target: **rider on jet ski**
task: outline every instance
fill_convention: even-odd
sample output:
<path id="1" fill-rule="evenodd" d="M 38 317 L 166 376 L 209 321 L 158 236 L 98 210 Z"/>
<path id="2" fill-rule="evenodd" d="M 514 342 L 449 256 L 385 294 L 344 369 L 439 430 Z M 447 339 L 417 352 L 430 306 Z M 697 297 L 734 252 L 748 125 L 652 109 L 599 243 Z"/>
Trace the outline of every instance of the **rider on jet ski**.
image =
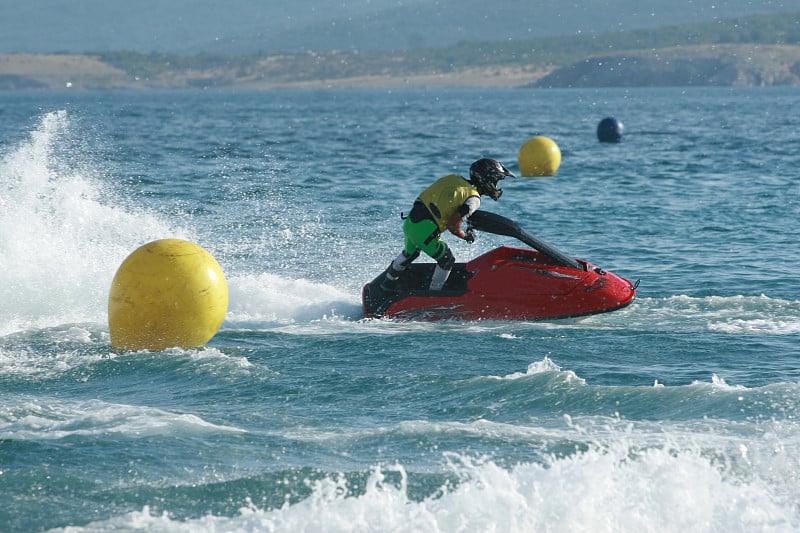
<path id="1" fill-rule="evenodd" d="M 417 258 L 421 250 L 437 262 L 430 284 L 430 290 L 441 290 L 448 278 L 455 262 L 455 257 L 440 235 L 445 229 L 470 243 L 474 242 L 474 233 L 470 230 L 466 232 L 461 227 L 464 221 L 480 207 L 480 195 L 488 196 L 497 202 L 503 191 L 498 186 L 498 182 L 508 176 L 517 177 L 501 163 L 493 159 L 485 158 L 475 161 L 470 167 L 469 181 L 456 174 L 450 174 L 439 179 L 419 195 L 404 222 L 405 248 L 388 267 L 381 288 L 388 291 L 396 290 L 397 281 L 403 270 Z"/>

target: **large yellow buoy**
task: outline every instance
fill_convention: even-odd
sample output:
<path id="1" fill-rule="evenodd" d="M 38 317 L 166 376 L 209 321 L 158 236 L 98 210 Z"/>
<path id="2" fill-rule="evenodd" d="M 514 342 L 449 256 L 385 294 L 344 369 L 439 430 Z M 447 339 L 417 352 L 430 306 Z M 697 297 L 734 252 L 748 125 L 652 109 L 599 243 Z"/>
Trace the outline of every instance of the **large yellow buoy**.
<path id="1" fill-rule="evenodd" d="M 523 176 L 554 176 L 559 168 L 561 161 L 561 152 L 558 146 L 552 139 L 542 136 L 537 136 L 530 139 L 523 144 L 519 151 L 519 165 L 520 171 Z"/>
<path id="2" fill-rule="evenodd" d="M 146 244 L 137 249 L 124 260 L 115 275 L 109 294 L 108 313 L 111 342 L 113 348 L 131 350 L 160 350 L 171 347 L 193 348 L 204 345 L 216 334 L 225 318 L 228 304 L 228 289 L 223 271 L 212 255 L 196 244 L 181 239 L 163 239 Z"/>

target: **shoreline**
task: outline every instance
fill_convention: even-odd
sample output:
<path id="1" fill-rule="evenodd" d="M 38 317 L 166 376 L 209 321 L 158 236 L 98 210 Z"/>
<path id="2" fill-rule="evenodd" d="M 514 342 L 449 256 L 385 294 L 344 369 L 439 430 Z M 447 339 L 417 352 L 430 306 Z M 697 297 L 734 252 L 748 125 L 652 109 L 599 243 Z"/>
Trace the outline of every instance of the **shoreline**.
<path id="1" fill-rule="evenodd" d="M 623 51 L 612 55 L 592 56 L 569 65 L 544 67 L 527 64 L 450 67 L 444 71 L 394 67 L 389 64 L 344 63 L 344 67 L 336 69 L 324 62 L 308 62 L 308 57 L 276 56 L 255 59 L 247 64 L 227 63 L 188 67 L 156 62 L 146 65 L 126 65 L 127 71 L 95 55 L 69 54 L 0 54 L 0 90 L 46 90 L 79 89 L 94 90 L 199 89 L 262 90 L 287 89 L 390 89 L 413 88 L 524 88 L 700 86 L 800 86 L 800 45 L 778 45 L 729 44 L 679 47 L 653 50 Z M 129 70 L 146 72 L 149 67 L 151 74 L 134 75 Z"/>
<path id="2" fill-rule="evenodd" d="M 317 77 L 294 78 L 283 73 L 272 76 L 262 72 L 239 77 L 218 69 L 203 71 L 171 71 L 152 78 L 137 77 L 102 61 L 96 56 L 67 54 L 63 55 L 0 54 L 0 90 L 17 89 L 47 89 L 51 90 L 72 89 L 128 89 L 132 90 L 155 89 L 210 89 L 214 88 L 238 90 L 313 89 L 387 89 L 416 88 L 516 88 L 535 83 L 554 69 L 534 69 L 513 66 L 475 67 L 448 72 L 397 74 L 386 73 L 336 77 Z"/>

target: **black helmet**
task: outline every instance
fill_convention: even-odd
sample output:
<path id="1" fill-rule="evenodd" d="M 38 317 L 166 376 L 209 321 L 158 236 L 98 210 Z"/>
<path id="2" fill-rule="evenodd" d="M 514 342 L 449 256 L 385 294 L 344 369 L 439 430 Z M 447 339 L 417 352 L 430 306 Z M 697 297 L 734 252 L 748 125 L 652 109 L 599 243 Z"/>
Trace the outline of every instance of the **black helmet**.
<path id="1" fill-rule="evenodd" d="M 502 194 L 502 189 L 498 188 L 498 182 L 508 176 L 516 177 L 513 173 L 508 170 L 503 164 L 496 160 L 488 158 L 484 158 L 476 161 L 470 166 L 470 181 L 478 190 L 481 194 L 489 196 L 496 202 Z"/>

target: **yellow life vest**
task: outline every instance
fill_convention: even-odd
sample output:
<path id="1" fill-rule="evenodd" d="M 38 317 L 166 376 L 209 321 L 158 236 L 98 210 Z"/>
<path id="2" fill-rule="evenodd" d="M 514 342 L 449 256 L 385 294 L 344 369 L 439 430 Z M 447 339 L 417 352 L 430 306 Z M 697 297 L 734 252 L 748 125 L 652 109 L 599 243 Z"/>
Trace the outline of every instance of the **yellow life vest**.
<path id="1" fill-rule="evenodd" d="M 480 196 L 478 190 L 470 183 L 462 177 L 455 174 L 450 174 L 439 179 L 419 195 L 419 200 L 423 202 L 431 214 L 441 233 L 445 230 L 450 219 L 470 196 Z"/>

